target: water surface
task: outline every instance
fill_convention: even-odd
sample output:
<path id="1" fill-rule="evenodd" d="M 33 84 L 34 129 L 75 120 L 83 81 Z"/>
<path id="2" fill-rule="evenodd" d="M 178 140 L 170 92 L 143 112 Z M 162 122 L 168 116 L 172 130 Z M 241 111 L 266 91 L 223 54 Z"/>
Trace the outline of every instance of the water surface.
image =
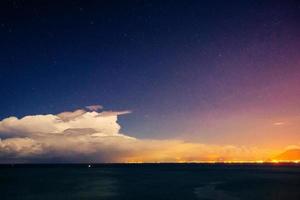
<path id="1" fill-rule="evenodd" d="M 30 200 L 41 199 L 45 200 L 82 199 L 94 200 L 139 199 L 150 200 L 154 199 L 158 200 L 201 199 L 206 200 L 211 199 L 234 200 L 243 199 L 247 200 L 258 199 L 279 199 L 300 200 L 300 165 L 260 165 L 204 164 L 118 164 L 110 165 L 106 164 L 92 165 L 89 169 L 88 164 L 66 165 L 59 165 L 4 165 L 0 166 L 0 188 L 1 200 Z"/>

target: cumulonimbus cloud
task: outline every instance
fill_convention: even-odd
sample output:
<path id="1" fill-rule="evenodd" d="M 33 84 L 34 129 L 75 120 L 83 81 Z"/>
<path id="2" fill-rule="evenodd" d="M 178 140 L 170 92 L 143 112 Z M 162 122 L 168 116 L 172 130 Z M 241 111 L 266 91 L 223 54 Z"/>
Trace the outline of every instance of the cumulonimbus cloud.
<path id="1" fill-rule="evenodd" d="M 120 133 L 121 128 L 117 120 L 119 115 L 131 113 L 128 111 L 105 111 L 99 112 L 94 109 L 85 110 L 80 109 L 72 112 L 63 112 L 58 114 L 38 115 L 26 116 L 22 118 L 10 117 L 0 121 L 0 162 L 171 162 L 212 161 L 235 160 L 251 160 L 264 159 L 270 156 L 267 151 L 255 148 L 238 147 L 229 145 L 210 145 L 198 143 L 194 143 L 171 139 L 167 140 L 161 140 L 139 139 Z"/>

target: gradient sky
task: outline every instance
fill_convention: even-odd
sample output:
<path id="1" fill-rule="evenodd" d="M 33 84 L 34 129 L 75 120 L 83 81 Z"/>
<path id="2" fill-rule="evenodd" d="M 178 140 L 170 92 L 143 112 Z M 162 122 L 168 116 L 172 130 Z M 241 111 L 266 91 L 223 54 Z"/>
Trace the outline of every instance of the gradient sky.
<path id="1" fill-rule="evenodd" d="M 50 1 L 1 1 L 0 12 L 0 41 L 1 46 L 0 63 L 0 119 L 50 113 L 55 114 L 65 111 L 70 111 L 90 105 L 97 104 L 103 105 L 106 110 L 131 110 L 132 114 L 122 115 L 119 119 L 123 133 L 137 138 L 154 139 L 165 139 L 172 138 L 209 144 L 252 145 L 275 148 L 300 144 L 300 1 L 106 1 L 61 1 L 57 4 Z"/>

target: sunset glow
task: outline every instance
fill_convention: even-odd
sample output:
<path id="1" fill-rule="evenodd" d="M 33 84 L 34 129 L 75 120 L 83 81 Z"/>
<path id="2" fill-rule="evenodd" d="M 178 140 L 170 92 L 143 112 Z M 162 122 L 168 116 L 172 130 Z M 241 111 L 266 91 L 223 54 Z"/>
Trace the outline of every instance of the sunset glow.
<path id="1" fill-rule="evenodd" d="M 79 0 L 0 0 L 0 127 L 0 200 L 205 200 L 300 200 L 300 0 L 159 0 L 95 0 L 91 1 Z"/>
<path id="2" fill-rule="evenodd" d="M 223 163 L 263 163 L 300 162 L 300 51 L 299 6 L 296 1 L 268 2 L 220 2 L 216 3 L 199 1 L 185 2 L 149 2 L 139 1 L 117 3 L 109 2 L 86 3 L 79 2 L 56 4 L 32 4 L 19 1 L 0 6 L 5 17 L 0 26 L 3 52 L 0 61 L 0 163 L 76 163 L 80 162 L 95 163 L 194 162 Z"/>

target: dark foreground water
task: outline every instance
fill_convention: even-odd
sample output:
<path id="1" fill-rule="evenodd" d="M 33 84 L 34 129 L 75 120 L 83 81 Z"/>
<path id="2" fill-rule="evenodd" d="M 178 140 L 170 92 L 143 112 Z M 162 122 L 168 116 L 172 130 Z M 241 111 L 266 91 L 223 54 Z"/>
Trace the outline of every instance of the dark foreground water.
<path id="1" fill-rule="evenodd" d="M 128 199 L 149 200 L 204 199 L 236 200 L 239 199 L 267 199 L 300 200 L 300 165 L 244 165 L 172 164 L 148 164 L 104 165 L 94 165 L 90 168 L 86 165 L 5 165 L 0 166 L 0 200 L 14 200 L 19 199 L 26 200 L 33 199 L 50 200 L 77 199 L 101 200 Z"/>

